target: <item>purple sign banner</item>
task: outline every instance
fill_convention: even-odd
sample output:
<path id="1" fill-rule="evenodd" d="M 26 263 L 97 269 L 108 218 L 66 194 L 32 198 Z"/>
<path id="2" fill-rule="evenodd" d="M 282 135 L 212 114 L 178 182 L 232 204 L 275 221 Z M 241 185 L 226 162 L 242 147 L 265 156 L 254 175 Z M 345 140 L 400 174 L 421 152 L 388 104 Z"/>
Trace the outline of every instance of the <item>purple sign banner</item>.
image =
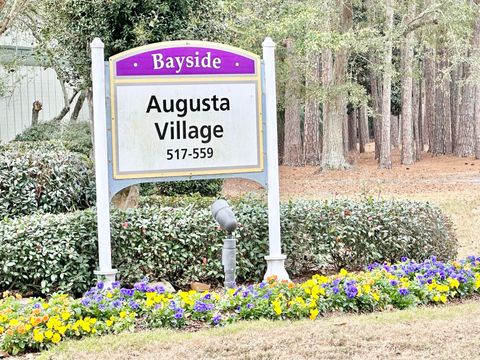
<path id="1" fill-rule="evenodd" d="M 134 49 L 118 54 L 110 58 L 115 71 L 114 76 L 118 78 L 133 77 L 201 75 L 256 75 L 258 71 L 257 66 L 260 58 L 256 55 L 240 49 L 232 48 L 213 43 L 194 41 L 196 42 L 177 41 L 179 42 L 160 43 Z"/>

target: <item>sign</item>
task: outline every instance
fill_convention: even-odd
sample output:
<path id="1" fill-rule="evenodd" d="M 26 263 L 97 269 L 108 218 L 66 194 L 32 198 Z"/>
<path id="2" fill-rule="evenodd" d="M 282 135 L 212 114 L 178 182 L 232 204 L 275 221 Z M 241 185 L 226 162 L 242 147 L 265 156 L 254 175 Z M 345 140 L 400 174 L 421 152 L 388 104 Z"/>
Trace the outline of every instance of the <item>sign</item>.
<path id="1" fill-rule="evenodd" d="M 262 105 L 260 57 L 246 51 L 219 44 L 190 41 L 176 41 L 150 45 L 126 51 L 110 58 L 110 75 L 113 179 L 150 178 L 253 172 L 261 172 L 264 168 L 263 160 Z"/>
<path id="2" fill-rule="evenodd" d="M 110 58 L 107 64 L 104 60 L 104 45 L 98 37 L 91 42 L 95 165 L 96 180 L 99 268 L 95 273 L 109 283 L 115 281 L 116 270 L 111 267 L 110 199 L 116 192 L 128 186 L 144 182 L 176 181 L 194 179 L 241 177 L 253 180 L 268 188 L 269 252 L 265 277 L 277 275 L 279 279 L 289 279 L 284 264 L 286 256 L 282 254 L 280 231 L 276 95 L 274 42 L 268 37 L 263 43 L 263 64 L 257 55 L 240 49 L 220 44 L 195 41 L 179 41 L 154 44 L 125 51 Z M 109 75 L 110 81 L 104 81 Z"/>

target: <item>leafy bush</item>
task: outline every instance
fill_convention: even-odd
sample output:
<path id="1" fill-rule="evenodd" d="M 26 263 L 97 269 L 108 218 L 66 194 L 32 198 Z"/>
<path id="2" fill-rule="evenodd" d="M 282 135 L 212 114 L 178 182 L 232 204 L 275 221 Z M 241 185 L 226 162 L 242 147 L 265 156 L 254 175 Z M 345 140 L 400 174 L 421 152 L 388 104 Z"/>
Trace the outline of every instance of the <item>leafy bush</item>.
<path id="1" fill-rule="evenodd" d="M 180 181 L 172 182 L 150 183 L 141 184 L 141 196 L 162 195 L 168 196 L 183 195 L 191 195 L 198 194 L 204 196 L 217 196 L 222 191 L 223 179 L 209 179 L 205 180 L 198 180 Z"/>
<path id="2" fill-rule="evenodd" d="M 314 271 L 330 271 L 341 268 L 354 270 L 374 261 L 392 261 L 402 256 L 420 260 L 435 254 L 441 261 L 455 256 L 457 243 L 450 221 L 435 207 L 427 203 L 378 201 L 361 201 L 334 200 L 330 201 L 297 201 L 281 205 L 282 240 L 284 251 L 288 256 L 287 267 L 290 274 L 295 276 Z M 122 281 L 132 283 L 145 275 L 155 279 L 164 278 L 177 286 L 183 286 L 193 280 L 220 283 L 224 280 L 220 256 L 224 234 L 213 220 L 208 207 L 198 207 L 184 199 L 176 204 L 181 207 L 166 207 L 161 204 L 123 211 L 113 210 L 111 222 L 113 265 L 117 267 Z M 0 289 L 14 288 L 21 290 L 47 293 L 59 289 L 66 291 L 84 291 L 91 282 L 97 257 L 96 242 L 96 219 L 94 211 L 89 210 L 66 215 L 37 215 L 0 222 L 0 269 L 5 270 L 0 280 Z M 237 278 L 239 282 L 258 281 L 265 272 L 265 256 L 268 252 L 268 227 L 266 205 L 260 200 L 248 199 L 231 201 L 240 225 L 236 232 L 237 244 Z"/>
<path id="3" fill-rule="evenodd" d="M 88 122 L 82 122 L 63 124 L 59 122 L 42 122 L 25 130 L 25 131 L 17 136 L 14 141 L 21 142 L 55 141 L 61 142 L 67 150 L 87 155 L 89 155 L 92 149 L 91 132 L 90 127 Z"/>
<path id="4" fill-rule="evenodd" d="M 85 156 L 65 150 L 62 144 L 57 142 L 37 142 L 33 143 L 11 143 L 0 146 L 0 218 L 7 216 L 17 216 L 29 214 L 37 211 L 55 213 L 83 209 L 93 205 L 95 193 L 94 176 L 91 163 Z"/>
<path id="5" fill-rule="evenodd" d="M 29 142 L 44 141 L 52 140 L 53 134 L 58 135 L 62 125 L 58 122 L 49 121 L 47 122 L 40 122 L 37 124 L 31 126 L 21 133 L 15 137 L 14 141 L 25 141 Z"/>

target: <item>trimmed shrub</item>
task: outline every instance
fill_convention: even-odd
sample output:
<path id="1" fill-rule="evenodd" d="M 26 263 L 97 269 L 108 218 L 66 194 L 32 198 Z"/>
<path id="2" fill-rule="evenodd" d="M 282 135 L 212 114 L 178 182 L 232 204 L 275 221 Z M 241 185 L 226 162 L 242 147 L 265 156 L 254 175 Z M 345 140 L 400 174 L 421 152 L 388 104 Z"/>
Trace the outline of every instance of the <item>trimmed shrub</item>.
<path id="1" fill-rule="evenodd" d="M 53 142 L 15 143 L 16 142 L 0 146 L 0 218 L 25 215 L 35 212 L 55 213 L 88 208 L 94 203 L 95 191 L 94 176 L 91 163 L 85 156 L 65 150 L 61 143 Z"/>
<path id="2" fill-rule="evenodd" d="M 92 149 L 91 130 L 88 122 L 82 122 L 63 124 L 59 122 L 51 122 L 42 122 L 25 130 L 24 132 L 16 136 L 14 141 L 19 142 L 57 141 L 61 142 L 67 150 L 87 155 L 89 155 Z"/>
<path id="3" fill-rule="evenodd" d="M 420 261 L 435 254 L 440 261 L 455 257 L 457 244 L 451 223 L 438 208 L 426 203 L 409 202 L 332 200 L 328 201 L 299 201 L 281 204 L 282 243 L 288 258 L 287 268 L 292 277 L 315 271 L 331 271 L 343 268 L 354 270 L 377 261 L 392 261 L 403 256 Z M 225 235 L 213 220 L 208 207 L 197 207 L 193 204 L 180 207 L 150 206 L 124 211 L 113 211 L 111 223 L 113 264 L 119 270 L 120 280 L 131 284 L 146 275 L 154 279 L 163 278 L 178 286 L 184 286 L 193 280 L 222 284 L 221 246 Z M 92 210 L 65 215 L 37 215 L 0 222 L 0 268 L 5 271 L 0 280 L 0 289 L 13 288 L 20 290 L 48 293 L 57 290 L 82 292 L 91 284 L 97 258 L 96 241 L 96 218 Z M 265 256 L 268 252 L 268 227 L 266 207 L 262 201 L 249 199 L 232 201 L 240 225 L 236 232 L 237 244 L 237 278 L 239 282 L 259 281 L 265 272 Z"/>
<path id="4" fill-rule="evenodd" d="M 96 219 L 95 213 L 91 210 L 65 214 L 38 214 L 12 219 L 6 219 L 0 223 L 0 269 L 2 273 L 0 277 L 0 289 L 18 289 L 24 293 L 43 294 L 49 294 L 59 290 L 71 292 L 77 295 L 86 290 L 93 280 L 93 272 L 97 260 Z"/>
<path id="5" fill-rule="evenodd" d="M 47 121 L 49 122 L 41 122 L 28 128 L 21 133 L 15 137 L 14 141 L 24 141 L 28 142 L 45 141 L 52 140 L 54 134 L 57 135 L 60 131 L 61 124 L 58 122 Z"/>
<path id="6" fill-rule="evenodd" d="M 198 194 L 202 196 L 217 196 L 222 191 L 223 179 L 208 179 L 206 180 L 200 180 L 178 181 L 173 182 L 147 183 L 141 184 L 141 196 L 163 195 L 165 196 L 186 195 L 191 195 Z"/>

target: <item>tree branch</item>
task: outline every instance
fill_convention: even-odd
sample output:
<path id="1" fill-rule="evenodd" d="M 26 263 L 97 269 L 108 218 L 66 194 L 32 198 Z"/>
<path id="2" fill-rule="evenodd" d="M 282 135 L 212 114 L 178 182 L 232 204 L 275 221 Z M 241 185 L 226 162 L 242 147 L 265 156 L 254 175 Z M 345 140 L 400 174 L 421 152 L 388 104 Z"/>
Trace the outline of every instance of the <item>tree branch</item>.
<path id="1" fill-rule="evenodd" d="M 27 0 L 14 0 L 14 2 L 12 5 L 8 14 L 3 20 L 0 24 L 0 35 L 1 35 L 6 32 L 6 31 L 11 25 L 15 20 L 20 13 L 21 12 L 22 12 L 27 2 Z M 6 5 L 6 1 L 5 1 L 0 8 L 0 9 L 4 10 L 3 9 Z"/>
<path id="2" fill-rule="evenodd" d="M 58 122 L 62 120 L 68 113 L 70 110 L 70 106 L 78 93 L 78 90 L 75 89 L 72 96 L 71 96 L 69 100 L 65 84 L 63 81 L 60 81 L 60 86 L 61 84 L 62 91 L 64 98 L 65 105 L 64 107 L 56 117 L 51 120 L 54 122 Z"/>
<path id="3" fill-rule="evenodd" d="M 431 25 L 436 25 L 438 24 L 438 20 L 436 19 L 430 19 L 422 22 L 418 22 L 418 23 L 407 26 L 407 27 L 402 34 L 402 36 L 404 36 L 411 32 L 412 32 L 424 26 Z"/>
<path id="4" fill-rule="evenodd" d="M 403 31 L 401 35 L 404 36 L 411 32 L 416 30 L 417 29 L 427 25 L 434 25 L 438 24 L 438 20 L 434 18 L 427 19 L 428 16 L 432 14 L 436 14 L 438 9 L 435 5 L 434 7 L 425 10 L 420 13 L 405 26 L 405 30 Z"/>

